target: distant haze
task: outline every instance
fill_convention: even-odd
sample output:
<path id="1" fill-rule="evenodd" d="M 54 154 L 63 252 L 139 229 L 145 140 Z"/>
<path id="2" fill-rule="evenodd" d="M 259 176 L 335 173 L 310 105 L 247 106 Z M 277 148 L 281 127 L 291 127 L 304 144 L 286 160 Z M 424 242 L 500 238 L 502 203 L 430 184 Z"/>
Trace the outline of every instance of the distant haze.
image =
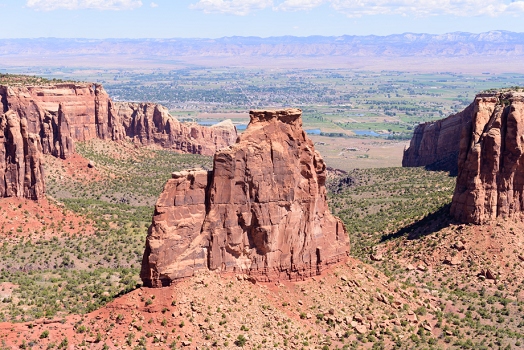
<path id="1" fill-rule="evenodd" d="M 200 56 L 228 57 L 245 56 L 294 57 L 330 56 L 381 57 L 413 56 L 434 57 L 465 57 L 473 55 L 484 56 L 524 56 L 524 34 L 505 31 L 491 31 L 484 33 L 476 34 L 460 32 L 434 35 L 409 33 L 384 36 L 316 36 L 302 37 L 288 36 L 264 38 L 256 37 L 227 37 L 216 39 L 186 39 L 182 38 L 164 39 L 64 39 L 50 38 L 28 39 L 0 39 L 0 55 L 21 55 L 25 56 L 36 55 L 109 55 L 114 54 L 163 57 Z"/>
<path id="2" fill-rule="evenodd" d="M 524 33 L 501 31 L 491 31 L 478 34 L 459 32 L 443 34 L 420 34 L 408 33 L 383 36 L 317 36 L 303 37 L 287 36 L 263 38 L 257 37 L 227 37 L 215 39 L 192 39 L 184 38 L 162 39 L 64 39 L 50 38 L 28 39 L 0 39 L 0 66 L 41 66 L 50 65 L 112 67 L 151 67 L 181 65 L 263 67 L 315 67 L 334 68 L 339 67 L 365 69 L 465 70 L 503 72 L 515 72 L 524 70 L 521 63 L 524 53 Z"/>

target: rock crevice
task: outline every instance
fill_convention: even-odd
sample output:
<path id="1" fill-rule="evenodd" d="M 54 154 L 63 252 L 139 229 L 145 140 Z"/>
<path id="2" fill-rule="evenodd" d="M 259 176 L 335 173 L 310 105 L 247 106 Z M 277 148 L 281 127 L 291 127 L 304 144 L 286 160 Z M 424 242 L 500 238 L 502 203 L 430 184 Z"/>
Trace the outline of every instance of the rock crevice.
<path id="1" fill-rule="evenodd" d="M 258 280 L 267 281 L 283 279 L 298 280 L 320 273 L 327 265 L 346 259 L 349 249 L 349 240 L 344 226 L 340 220 L 330 214 L 326 199 L 326 166 L 302 128 L 301 111 L 296 109 L 275 111 L 250 111 L 251 120 L 247 129 L 233 146 L 218 151 L 214 157 L 214 168 L 212 172 L 197 169 L 173 174 L 157 202 L 153 222 L 149 230 L 141 273 L 141 277 L 145 285 L 156 287 L 170 284 L 174 281 L 191 276 L 200 270 L 214 270 L 227 273 L 245 273 Z"/>

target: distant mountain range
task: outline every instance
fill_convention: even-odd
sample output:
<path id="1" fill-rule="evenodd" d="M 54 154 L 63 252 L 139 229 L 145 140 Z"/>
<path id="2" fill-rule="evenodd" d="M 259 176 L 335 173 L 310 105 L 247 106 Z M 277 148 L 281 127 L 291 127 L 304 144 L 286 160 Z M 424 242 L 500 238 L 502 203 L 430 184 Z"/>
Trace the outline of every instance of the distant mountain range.
<path id="1" fill-rule="evenodd" d="M 159 58 L 196 56 L 201 57 L 248 57 L 252 56 L 263 57 L 320 57 L 324 56 L 361 57 L 454 57 L 477 56 L 524 56 L 524 33 L 519 33 L 504 31 L 491 31 L 478 34 L 459 32 L 435 35 L 408 33 L 384 36 L 352 36 L 348 35 L 333 37 L 316 36 L 304 37 L 285 36 L 264 38 L 256 37 L 227 37 L 216 39 L 192 39 L 184 38 L 162 39 L 67 39 L 49 38 L 27 39 L 0 39 L 0 57 L 17 55 L 30 56 L 81 55 L 125 55 L 155 57 Z"/>

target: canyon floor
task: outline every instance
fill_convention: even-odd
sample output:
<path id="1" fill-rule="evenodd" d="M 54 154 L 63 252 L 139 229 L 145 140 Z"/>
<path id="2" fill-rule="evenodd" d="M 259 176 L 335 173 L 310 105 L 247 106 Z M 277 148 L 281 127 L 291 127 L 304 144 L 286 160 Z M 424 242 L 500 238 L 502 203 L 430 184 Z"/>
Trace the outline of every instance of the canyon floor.
<path id="1" fill-rule="evenodd" d="M 457 225 L 447 214 L 455 179 L 444 172 L 429 172 L 421 168 L 351 168 L 347 174 L 331 176 L 328 186 L 331 209 L 345 222 L 351 238 L 352 258 L 313 279 L 300 282 L 254 283 L 244 276 L 233 276 L 205 273 L 164 289 L 141 288 L 138 276 L 147 228 L 150 223 L 154 202 L 171 172 L 192 167 L 211 167 L 211 158 L 136 147 L 132 144 L 95 141 L 77 144 L 78 155 L 65 162 L 52 158 L 46 159 L 48 201 L 37 202 L 9 200 L 0 204 L 5 211 L 0 217 L 3 240 L 0 257 L 0 348 L 117 348 L 121 349 L 166 348 L 210 349 L 214 348 L 343 349 L 440 348 L 485 349 L 522 347 L 523 268 L 522 223 L 502 220 L 487 226 Z M 24 225 L 13 225 L 13 217 L 24 218 Z"/>

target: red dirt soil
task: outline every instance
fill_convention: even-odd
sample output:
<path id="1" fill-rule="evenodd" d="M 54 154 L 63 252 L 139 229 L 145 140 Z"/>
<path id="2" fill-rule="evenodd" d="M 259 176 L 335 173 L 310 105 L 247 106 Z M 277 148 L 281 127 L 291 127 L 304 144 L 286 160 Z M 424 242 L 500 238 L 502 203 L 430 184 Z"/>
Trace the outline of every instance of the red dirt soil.
<path id="1" fill-rule="evenodd" d="M 134 348 L 137 344 L 166 349 L 175 341 L 177 349 L 183 346 L 189 349 L 217 346 L 221 348 L 236 348 L 235 343 L 241 335 L 246 339 L 245 348 L 252 349 L 259 345 L 263 348 L 285 347 L 294 348 L 310 348 L 329 343 L 334 347 L 355 340 L 358 335 L 372 330 L 378 334 L 400 328 L 398 335 L 405 338 L 410 334 L 409 326 L 418 324 L 430 330 L 436 322 L 430 315 L 423 317 L 404 309 L 401 305 L 408 304 L 412 310 L 423 304 L 432 309 L 438 308 L 436 298 L 422 291 L 420 300 L 409 302 L 395 282 L 389 282 L 387 277 L 371 267 L 351 258 L 347 263 L 339 264 L 323 275 L 303 282 L 252 283 L 246 276 L 227 276 L 214 273 L 207 273 L 191 278 L 169 287 L 153 289 L 141 288 L 122 296 L 100 309 L 84 316 L 70 316 L 63 319 L 47 320 L 18 324 L 0 323 L 0 341 L 10 348 L 31 343 L 44 350 L 50 344 L 58 345 L 67 338 L 68 349 L 76 349 L 75 345 L 84 345 L 90 349 L 102 349 L 105 343 L 110 349 Z M 408 323 L 406 327 L 401 328 L 401 320 Z"/>
<path id="2" fill-rule="evenodd" d="M 2 198 L 0 201 L 0 237 L 8 240 L 17 241 L 20 237 L 29 238 L 33 240 L 44 239 L 50 239 L 56 236 L 64 234 L 72 235 L 76 234 L 89 235 L 94 234 L 94 228 L 91 222 L 86 218 L 73 213 L 45 199 L 38 201 L 16 198 Z"/>

